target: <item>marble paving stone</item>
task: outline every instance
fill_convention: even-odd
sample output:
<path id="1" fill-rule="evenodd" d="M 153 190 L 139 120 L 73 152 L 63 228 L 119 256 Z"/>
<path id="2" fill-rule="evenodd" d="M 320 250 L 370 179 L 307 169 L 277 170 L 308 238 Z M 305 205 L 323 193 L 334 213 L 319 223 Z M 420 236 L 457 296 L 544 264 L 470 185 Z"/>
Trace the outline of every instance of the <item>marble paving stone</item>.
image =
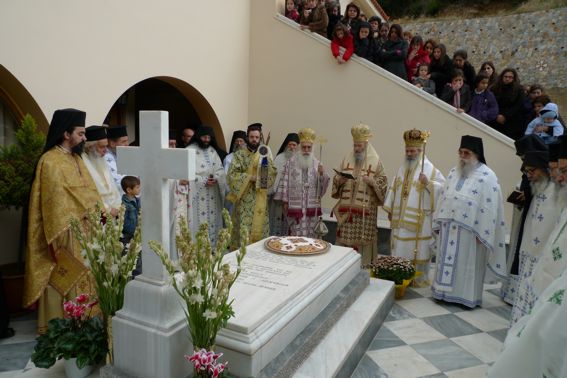
<path id="1" fill-rule="evenodd" d="M 399 302 L 404 301 L 412 299 L 421 298 L 423 297 L 420 293 L 413 290 L 413 288 L 407 288 L 403 298 L 402 298 L 396 301 Z"/>
<path id="2" fill-rule="evenodd" d="M 488 310 L 500 316 L 509 321 L 511 320 L 511 316 L 512 306 L 508 305 L 503 305 L 505 306 L 501 306 L 488 308 Z"/>
<path id="3" fill-rule="evenodd" d="M 501 293 L 501 288 L 496 288 L 498 289 L 492 289 L 486 290 L 486 291 L 499 297 L 500 297 Z"/>
<path id="4" fill-rule="evenodd" d="M 368 349 L 369 350 L 374 350 L 387 348 L 400 346 L 407 344 L 394 334 L 391 330 L 386 327 L 382 326 L 373 340 Z"/>
<path id="5" fill-rule="evenodd" d="M 36 341 L 22 343 L 1 345 L 0 348 L 0 371 L 4 371 L 21 370 L 25 367 L 29 360 L 36 343 Z"/>
<path id="6" fill-rule="evenodd" d="M 468 368 L 450 371 L 444 373 L 450 378 L 480 378 L 484 377 L 488 371 L 489 367 L 488 365 L 481 365 Z"/>
<path id="7" fill-rule="evenodd" d="M 505 340 L 508 332 L 508 329 L 499 329 L 501 330 L 497 330 L 488 332 L 486 332 L 490 335 L 503 343 L 504 343 Z"/>
<path id="8" fill-rule="evenodd" d="M 455 303 L 447 302 L 435 299 L 431 297 L 432 298 L 429 298 L 432 302 L 441 307 L 452 313 L 462 312 L 466 311 L 470 311 L 471 309 L 465 306 Z"/>
<path id="9" fill-rule="evenodd" d="M 443 373 L 438 373 L 436 374 L 428 375 L 420 377 L 418 378 L 448 378 L 446 377 L 448 376 Z"/>
<path id="10" fill-rule="evenodd" d="M 428 298 L 418 298 L 416 299 L 412 299 L 400 301 L 397 302 L 399 305 L 417 317 L 420 318 L 439 315 L 449 314 L 449 311 L 439 306 L 434 303 Z"/>
<path id="11" fill-rule="evenodd" d="M 506 302 L 505 302 L 498 296 L 490 293 L 486 291 L 483 292 L 482 304 L 481 308 L 489 308 L 501 306 L 506 305 Z"/>
<path id="12" fill-rule="evenodd" d="M 453 314 L 448 314 L 446 315 L 441 315 L 430 317 L 423 318 L 422 320 L 444 335 L 449 338 L 473 334 L 483 332 L 465 321 L 458 317 Z"/>
<path id="13" fill-rule="evenodd" d="M 437 340 L 446 339 L 446 337 L 420 319 L 407 319 L 405 320 L 396 321 L 385 323 L 383 326 L 388 328 L 403 341 L 408 344 L 413 344 L 427 342 Z"/>
<path id="14" fill-rule="evenodd" d="M 12 337 L 4 339 L 0 339 L 0 345 L 4 345 L 34 341 L 37 336 L 36 334 L 37 324 L 37 320 L 27 320 L 23 321 L 16 321 L 10 323 L 10 327 L 14 329 L 15 335 Z"/>
<path id="15" fill-rule="evenodd" d="M 452 338 L 451 340 L 478 358 L 485 363 L 494 362 L 503 349 L 503 343 L 495 338 L 485 333 L 476 334 Z"/>
<path id="16" fill-rule="evenodd" d="M 10 378 L 18 376 L 21 372 L 20 370 L 16 370 L 12 371 L 0 372 L 0 378 Z"/>
<path id="17" fill-rule="evenodd" d="M 351 376 L 351 378 L 389 378 L 385 371 L 376 364 L 369 356 L 365 354 L 361 360 L 357 367 Z"/>
<path id="18" fill-rule="evenodd" d="M 482 364 L 483 362 L 450 340 L 439 340 L 430 342 L 412 345 L 411 347 L 424 357 L 435 366 L 442 371 L 447 371 L 465 368 Z"/>
<path id="19" fill-rule="evenodd" d="M 485 332 L 500 329 L 507 328 L 509 322 L 505 319 L 501 317 L 486 309 L 476 309 L 476 310 L 464 312 L 460 312 L 455 314 L 457 316 Z"/>
<path id="20" fill-rule="evenodd" d="M 385 320 L 385 322 L 415 318 L 415 316 L 396 303 L 395 302 L 390 311 L 390 312 Z"/>
<path id="21" fill-rule="evenodd" d="M 499 281 L 498 283 L 490 284 L 485 283 L 483 286 L 483 290 L 485 291 L 494 290 L 498 290 L 500 289 L 502 284 Z"/>
<path id="22" fill-rule="evenodd" d="M 441 371 L 433 365 L 409 346 L 402 346 L 397 347 L 366 352 L 387 374 L 389 378 L 413 378 L 420 377 L 424 375 L 439 373 Z"/>
<path id="23" fill-rule="evenodd" d="M 429 286 L 425 287 L 419 288 L 413 288 L 412 286 L 411 290 L 418 293 L 423 297 L 430 297 L 432 296 L 431 287 Z"/>
<path id="24" fill-rule="evenodd" d="M 24 313 L 20 314 L 16 316 L 11 316 L 10 319 L 10 324 L 13 324 L 13 322 L 22 321 L 33 320 L 37 320 L 37 311 L 33 310 L 35 311 L 28 311 Z"/>

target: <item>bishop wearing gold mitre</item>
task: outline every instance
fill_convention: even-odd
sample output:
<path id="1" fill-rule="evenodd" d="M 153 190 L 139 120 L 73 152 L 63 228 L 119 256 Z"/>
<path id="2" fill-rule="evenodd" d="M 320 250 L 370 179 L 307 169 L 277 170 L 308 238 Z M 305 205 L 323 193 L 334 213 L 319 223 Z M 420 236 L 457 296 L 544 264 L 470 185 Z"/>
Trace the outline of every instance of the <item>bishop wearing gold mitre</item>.
<path id="1" fill-rule="evenodd" d="M 78 241 L 70 230 L 70 221 L 72 217 L 80 219 L 98 203 L 102 208 L 102 201 L 91 175 L 80 157 L 85 143 L 85 112 L 73 109 L 55 110 L 49 130 L 44 151 L 37 165 L 30 195 L 29 206 L 28 241 L 27 248 L 23 304 L 26 308 L 38 303 L 38 333 L 46 332 L 48 320 L 63 316 L 63 302 L 82 293 L 91 294 L 95 293 L 88 269 L 83 262 Z"/>
<path id="2" fill-rule="evenodd" d="M 375 257 L 377 253 L 377 221 L 378 207 L 384 204 L 387 187 L 387 180 L 383 166 L 377 153 L 369 141 L 372 136 L 369 126 L 362 124 L 357 124 L 350 129 L 353 139 L 353 150 L 344 157 L 340 167 L 333 179 L 332 197 L 339 200 L 332 211 L 337 220 L 337 228 L 336 241 L 337 245 L 350 246 L 361 254 L 363 265 L 369 264 Z"/>
<path id="3" fill-rule="evenodd" d="M 428 132 L 413 129 L 406 131 L 403 135 L 405 146 L 405 159 L 388 191 L 385 203 L 383 208 L 388 212 L 391 223 L 391 252 L 393 256 L 403 257 L 412 261 L 418 273 L 413 283 L 419 287 L 429 286 L 428 274 L 430 255 L 430 245 L 432 237 L 432 216 L 435 208 L 436 198 L 444 185 L 445 179 L 441 172 L 435 168 L 425 155 L 424 148 L 429 136 Z"/>

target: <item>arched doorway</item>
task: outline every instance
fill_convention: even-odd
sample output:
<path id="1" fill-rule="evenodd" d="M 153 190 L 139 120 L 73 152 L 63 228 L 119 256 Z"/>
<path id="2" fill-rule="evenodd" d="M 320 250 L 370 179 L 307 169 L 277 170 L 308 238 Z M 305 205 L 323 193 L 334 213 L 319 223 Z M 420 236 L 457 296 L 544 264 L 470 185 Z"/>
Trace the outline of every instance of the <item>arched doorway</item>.
<path id="1" fill-rule="evenodd" d="M 221 126 L 215 113 L 208 101 L 193 87 L 184 81 L 171 77 L 161 76 L 146 79 L 135 84 L 118 97 L 105 118 L 104 123 L 110 125 L 119 124 L 128 125 L 129 135 L 135 135 L 130 139 L 135 141 L 139 128 L 139 110 L 163 110 L 169 112 L 169 126 L 180 134 L 182 129 L 188 126 L 196 127 L 201 124 L 206 124 L 213 127 L 218 145 L 225 149 L 225 141 Z"/>
<path id="2" fill-rule="evenodd" d="M 48 121 L 37 103 L 28 91 L 4 66 L 0 65 L 0 146 L 5 146 L 11 144 L 15 141 L 14 137 L 16 129 L 21 122 L 24 116 L 29 113 L 35 120 L 40 130 L 47 133 L 48 125 Z"/>

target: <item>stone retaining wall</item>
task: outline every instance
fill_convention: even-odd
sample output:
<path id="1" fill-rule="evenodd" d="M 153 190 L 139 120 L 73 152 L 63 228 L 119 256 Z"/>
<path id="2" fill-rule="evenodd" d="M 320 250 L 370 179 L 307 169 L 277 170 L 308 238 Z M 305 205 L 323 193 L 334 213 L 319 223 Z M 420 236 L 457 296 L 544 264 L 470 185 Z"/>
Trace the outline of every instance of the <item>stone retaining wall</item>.
<path id="1" fill-rule="evenodd" d="M 464 48 L 468 51 L 469 59 L 477 71 L 483 62 L 489 60 L 493 61 L 498 72 L 507 67 L 517 68 L 522 84 L 538 83 L 549 88 L 567 88 L 567 7 L 550 10 L 504 16 L 459 20 L 453 20 L 403 24 L 403 29 L 422 36 L 424 40 L 432 38 L 446 45 L 449 57 L 457 49 Z"/>

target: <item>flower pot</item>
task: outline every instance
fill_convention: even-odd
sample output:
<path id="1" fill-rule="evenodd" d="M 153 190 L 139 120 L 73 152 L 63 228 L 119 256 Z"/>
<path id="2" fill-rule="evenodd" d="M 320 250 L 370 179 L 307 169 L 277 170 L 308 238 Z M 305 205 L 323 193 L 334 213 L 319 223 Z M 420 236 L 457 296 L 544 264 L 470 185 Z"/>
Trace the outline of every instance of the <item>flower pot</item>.
<path id="1" fill-rule="evenodd" d="M 404 279 L 402 284 L 396 284 L 395 287 L 395 298 L 398 299 L 402 299 L 405 295 L 406 288 L 407 288 L 412 281 L 411 279 L 407 280 Z"/>
<path id="2" fill-rule="evenodd" d="M 70 359 L 65 359 L 64 362 L 66 376 L 69 378 L 83 378 L 88 376 L 93 370 L 93 366 L 89 365 L 82 368 L 77 367 L 76 358 L 72 358 Z"/>

